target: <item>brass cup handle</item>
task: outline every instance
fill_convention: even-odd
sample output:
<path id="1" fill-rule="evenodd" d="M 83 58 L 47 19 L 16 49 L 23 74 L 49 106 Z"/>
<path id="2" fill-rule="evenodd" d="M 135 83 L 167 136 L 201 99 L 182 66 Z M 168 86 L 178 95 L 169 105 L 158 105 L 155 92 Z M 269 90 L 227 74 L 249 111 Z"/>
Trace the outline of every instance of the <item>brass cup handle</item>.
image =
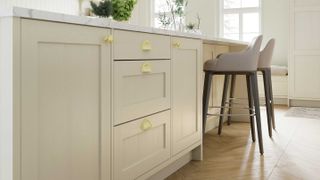
<path id="1" fill-rule="evenodd" d="M 180 48 L 182 44 L 179 42 L 174 42 L 173 45 L 175 48 Z"/>
<path id="2" fill-rule="evenodd" d="M 149 40 L 145 40 L 142 42 L 141 49 L 144 51 L 148 51 L 152 50 L 152 44 Z"/>
<path id="3" fill-rule="evenodd" d="M 146 131 L 152 128 L 152 124 L 148 119 L 144 119 L 140 126 L 140 128 L 142 131 Z"/>
<path id="4" fill-rule="evenodd" d="M 105 36 L 104 40 L 105 42 L 110 44 L 113 43 L 113 36 L 112 35 L 109 35 Z"/>
<path id="5" fill-rule="evenodd" d="M 146 62 L 144 62 L 141 66 L 141 72 L 144 73 L 151 73 L 152 71 L 152 67 L 150 63 Z"/>

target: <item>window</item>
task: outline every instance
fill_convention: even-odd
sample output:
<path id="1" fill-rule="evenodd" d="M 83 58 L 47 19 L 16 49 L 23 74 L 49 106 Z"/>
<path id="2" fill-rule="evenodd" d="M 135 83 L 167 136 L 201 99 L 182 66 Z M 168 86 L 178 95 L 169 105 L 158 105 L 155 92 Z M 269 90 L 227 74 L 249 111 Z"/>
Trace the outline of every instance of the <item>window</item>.
<path id="1" fill-rule="evenodd" d="M 153 0 L 153 10 L 154 14 L 153 21 L 153 26 L 159 28 L 163 27 L 162 26 L 162 25 L 159 20 L 159 16 L 161 13 L 165 13 L 166 15 L 170 17 L 171 15 L 170 13 L 170 9 L 168 5 L 166 0 Z"/>
<path id="2" fill-rule="evenodd" d="M 220 28 L 221 36 L 224 38 L 236 40 L 249 41 L 253 40 L 251 39 L 261 33 L 261 14 L 261 5 L 260 0 L 220 0 L 221 4 L 221 19 Z"/>
<path id="3" fill-rule="evenodd" d="M 152 21 L 153 27 L 160 28 L 175 30 L 177 30 L 181 28 L 185 23 L 185 17 L 183 16 L 179 17 L 176 13 L 175 16 L 173 16 L 171 11 L 173 10 L 173 11 L 177 10 L 177 5 L 175 0 L 152 0 L 153 4 L 152 3 L 153 15 Z M 181 4 L 181 6 L 180 6 L 182 11 L 185 11 L 185 4 Z M 164 21 L 168 23 L 164 27 Z M 162 22 L 159 20 L 162 19 Z M 174 22 L 173 24 L 173 20 L 174 18 Z M 186 1 L 183 2 L 186 3 Z"/>

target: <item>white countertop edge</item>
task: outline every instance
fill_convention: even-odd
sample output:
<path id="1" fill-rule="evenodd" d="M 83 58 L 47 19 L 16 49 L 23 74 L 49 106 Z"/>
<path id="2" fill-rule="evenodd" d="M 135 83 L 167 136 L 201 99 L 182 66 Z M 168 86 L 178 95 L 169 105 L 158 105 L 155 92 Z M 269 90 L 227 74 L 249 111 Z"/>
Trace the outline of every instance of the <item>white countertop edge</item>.
<path id="1" fill-rule="evenodd" d="M 248 45 L 244 42 L 226 39 L 210 37 L 205 37 L 207 36 L 203 35 L 177 31 L 173 31 L 150 27 L 140 26 L 127 23 L 113 21 L 109 19 L 92 17 L 71 15 L 59 13 L 45 11 L 25 8 L 17 7 L 11 7 L 13 8 L 1 9 L 0 12 L 0 17 L 19 17 L 24 18 L 41 20 L 59 22 L 74 24 L 91 26 L 98 27 L 109 28 L 123 30 L 128 30 L 132 31 L 150 33 L 164 35 L 172 36 L 183 37 L 198 39 L 202 39 L 205 43 L 210 44 L 217 43 L 223 45 Z"/>

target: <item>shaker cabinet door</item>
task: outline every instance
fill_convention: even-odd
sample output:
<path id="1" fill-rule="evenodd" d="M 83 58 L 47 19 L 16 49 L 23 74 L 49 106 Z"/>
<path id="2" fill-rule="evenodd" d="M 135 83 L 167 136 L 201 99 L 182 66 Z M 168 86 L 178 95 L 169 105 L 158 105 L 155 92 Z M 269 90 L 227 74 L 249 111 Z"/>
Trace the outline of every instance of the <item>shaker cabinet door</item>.
<path id="1" fill-rule="evenodd" d="M 201 75 L 202 71 L 203 61 L 201 56 L 202 52 L 202 44 L 200 40 L 196 40 L 180 38 L 172 38 L 172 112 L 172 136 L 173 154 L 177 154 L 188 147 L 201 140 L 202 122 L 201 119 L 201 93 L 202 80 Z"/>
<path id="2" fill-rule="evenodd" d="M 149 116 L 130 122 L 121 125 L 114 128 L 114 180 L 131 180 L 135 179 L 170 158 L 170 110 L 166 111 Z"/>
<path id="3" fill-rule="evenodd" d="M 104 38 L 111 33 L 108 29 L 58 23 L 57 23 L 22 19 L 22 43 L 21 48 L 22 54 L 21 69 L 22 87 L 21 100 L 21 174 L 22 180 L 110 180 L 110 124 L 110 70 L 110 44 L 104 43 Z"/>

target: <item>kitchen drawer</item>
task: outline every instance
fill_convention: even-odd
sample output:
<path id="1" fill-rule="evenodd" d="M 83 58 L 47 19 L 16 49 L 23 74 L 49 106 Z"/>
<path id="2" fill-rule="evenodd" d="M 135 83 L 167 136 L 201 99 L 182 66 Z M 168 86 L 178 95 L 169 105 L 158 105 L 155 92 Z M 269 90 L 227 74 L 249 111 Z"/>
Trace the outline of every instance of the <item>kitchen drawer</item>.
<path id="1" fill-rule="evenodd" d="M 114 125 L 123 123 L 165 110 L 170 109 L 170 60 L 157 60 L 155 61 L 118 61 L 114 62 L 114 107 Z"/>
<path id="2" fill-rule="evenodd" d="M 119 180 L 134 179 L 150 170 L 170 158 L 170 111 L 166 111 L 131 122 L 118 126 L 114 128 L 114 179 Z"/>
<path id="3" fill-rule="evenodd" d="M 170 37 L 168 36 L 143 33 L 128 31 L 114 30 L 114 59 L 118 60 L 139 59 L 170 59 Z"/>

